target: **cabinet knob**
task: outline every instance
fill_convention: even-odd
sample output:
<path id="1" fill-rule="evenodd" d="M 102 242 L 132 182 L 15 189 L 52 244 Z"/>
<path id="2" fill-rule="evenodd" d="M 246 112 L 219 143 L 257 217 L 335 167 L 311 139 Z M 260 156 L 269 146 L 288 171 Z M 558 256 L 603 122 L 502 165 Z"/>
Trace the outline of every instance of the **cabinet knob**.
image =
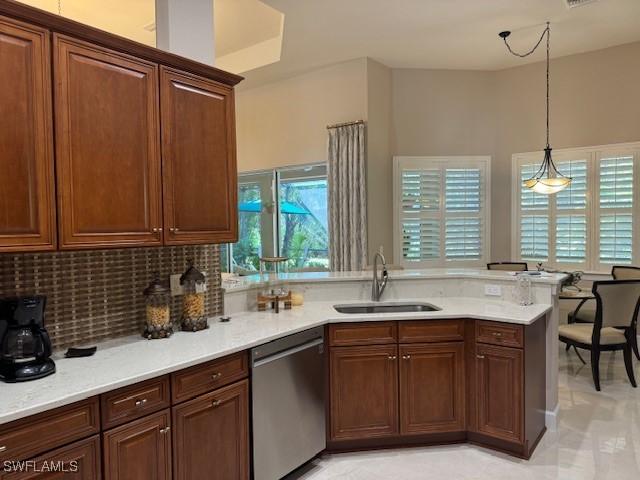
<path id="1" fill-rule="evenodd" d="M 170 427 L 168 425 L 167 427 L 160 429 L 160 433 L 162 434 L 166 434 L 170 431 Z"/>
<path id="2" fill-rule="evenodd" d="M 141 399 L 139 399 L 135 401 L 135 405 L 136 407 L 140 407 L 144 406 L 147 402 L 147 399 L 145 398 Z"/>
<path id="3" fill-rule="evenodd" d="M 0 446 L 0 452 L 5 452 L 3 451 L 7 450 L 7 446 Z"/>
<path id="4" fill-rule="evenodd" d="M 477 355 L 477 357 L 476 355 L 477 359 L 483 359 L 486 357 L 483 355 Z"/>
<path id="5" fill-rule="evenodd" d="M 219 400 L 215 400 L 212 402 L 212 406 L 215 407 L 219 406 L 221 403 L 221 401 Z"/>
<path id="6" fill-rule="evenodd" d="M 222 377 L 222 373 L 218 372 L 217 372 L 213 374 L 212 375 L 212 379 L 215 380 L 216 380 Z"/>
<path id="7" fill-rule="evenodd" d="M 500 332 L 493 332 L 493 335 L 498 338 L 501 338 L 503 334 Z"/>
<path id="8" fill-rule="evenodd" d="M 411 357 L 411 355 L 404 355 L 401 357 L 405 360 L 409 360 Z"/>
<path id="9" fill-rule="evenodd" d="M 159 231 L 160 230 L 156 227 L 155 226 L 152 230 L 153 233 L 158 233 Z"/>

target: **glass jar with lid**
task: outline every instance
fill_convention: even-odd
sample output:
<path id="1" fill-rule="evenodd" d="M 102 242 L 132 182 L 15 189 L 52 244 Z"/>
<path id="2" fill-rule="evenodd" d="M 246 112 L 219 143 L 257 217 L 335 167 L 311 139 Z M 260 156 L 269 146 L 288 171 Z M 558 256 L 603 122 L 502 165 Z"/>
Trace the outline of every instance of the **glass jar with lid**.
<path id="1" fill-rule="evenodd" d="M 143 336 L 148 339 L 166 338 L 172 335 L 173 331 L 173 327 L 170 314 L 170 299 L 169 290 L 166 284 L 161 280 L 158 272 L 156 272 L 154 278 L 143 292 L 145 299 L 146 322 Z"/>
<path id="2" fill-rule="evenodd" d="M 207 319 L 205 315 L 205 285 L 206 279 L 205 275 L 194 266 L 193 260 L 189 260 L 189 266 L 180 278 L 180 283 L 183 288 L 183 307 L 181 323 L 182 330 L 187 331 L 198 331 L 208 328 Z"/>

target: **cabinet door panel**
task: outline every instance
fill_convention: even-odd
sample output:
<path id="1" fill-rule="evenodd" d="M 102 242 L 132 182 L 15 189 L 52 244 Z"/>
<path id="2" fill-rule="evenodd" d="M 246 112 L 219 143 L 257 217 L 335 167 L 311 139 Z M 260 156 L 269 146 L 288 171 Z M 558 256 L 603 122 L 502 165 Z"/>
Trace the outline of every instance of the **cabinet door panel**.
<path id="1" fill-rule="evenodd" d="M 168 428 L 170 424 L 170 410 L 166 410 L 111 430 L 104 433 L 104 449 L 105 479 L 110 480 L 139 480 L 143 479 L 166 480 L 171 480 L 171 436 Z"/>
<path id="2" fill-rule="evenodd" d="M 400 347 L 400 421 L 402 434 L 416 434 L 438 432 L 463 431 L 465 427 L 465 388 L 464 365 L 464 342 L 423 345 L 409 345 Z"/>
<path id="3" fill-rule="evenodd" d="M 332 440 L 345 440 L 371 438 L 398 434 L 398 392 L 397 345 L 383 345 L 381 346 L 353 347 L 333 347 L 330 352 L 330 435 Z"/>
<path id="4" fill-rule="evenodd" d="M 86 43 L 61 36 L 54 36 L 54 63 L 55 71 L 57 163 L 61 248 L 106 247 L 161 244 L 161 167 L 159 154 L 158 87 L 158 73 L 156 65 Z"/>
<path id="5" fill-rule="evenodd" d="M 55 450 L 38 458 L 34 459 L 35 468 L 31 468 L 30 471 L 7 473 L 0 472 L 0 479 L 5 480 L 98 480 L 102 479 L 100 439 L 98 435 Z"/>
<path id="6" fill-rule="evenodd" d="M 0 238 L 0 252 L 55 249 L 55 215 L 51 93 L 49 31 L 0 16 Z"/>
<path id="7" fill-rule="evenodd" d="M 166 244 L 235 242 L 237 238 L 237 174 L 235 148 L 234 90 L 211 81 L 162 67 L 161 72 L 162 137 L 165 234 Z"/>
<path id="8" fill-rule="evenodd" d="M 477 356 L 477 393 L 476 391 L 478 432 L 501 439 L 514 442 L 522 442 L 523 435 L 523 351 L 512 348 L 477 344 L 476 348 Z"/>
<path id="9" fill-rule="evenodd" d="M 174 480 L 225 480 L 229 479 L 244 480 L 249 479 L 249 441 L 248 380 L 245 380 L 194 399 L 173 408 L 175 458 L 174 463 Z"/>

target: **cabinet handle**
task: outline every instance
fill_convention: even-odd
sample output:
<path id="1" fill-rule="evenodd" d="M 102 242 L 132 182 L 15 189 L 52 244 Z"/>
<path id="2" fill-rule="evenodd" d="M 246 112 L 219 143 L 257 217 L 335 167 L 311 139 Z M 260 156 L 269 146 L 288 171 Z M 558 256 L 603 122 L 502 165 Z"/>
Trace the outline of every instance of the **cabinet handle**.
<path id="1" fill-rule="evenodd" d="M 498 338 L 501 338 L 503 334 L 499 332 L 493 332 L 493 335 Z"/>
<path id="2" fill-rule="evenodd" d="M 153 233 L 158 233 L 159 229 L 156 227 L 155 226 L 152 230 Z"/>
<path id="3" fill-rule="evenodd" d="M 135 405 L 136 407 L 140 407 L 144 406 L 147 402 L 147 399 L 145 398 L 141 399 L 139 399 L 135 401 Z"/>
<path id="4" fill-rule="evenodd" d="M 0 452 L 5 452 L 3 451 L 7 450 L 7 446 L 0 446 Z"/>
<path id="5" fill-rule="evenodd" d="M 170 431 L 170 427 L 168 425 L 167 427 L 160 429 L 160 433 L 162 434 L 166 434 Z"/>
<path id="6" fill-rule="evenodd" d="M 158 227 L 158 232 L 162 232 L 163 230 L 163 229 L 161 226 L 159 229 Z"/>
<path id="7" fill-rule="evenodd" d="M 404 355 L 401 357 L 405 360 L 409 360 L 411 357 L 411 355 Z"/>
<path id="8" fill-rule="evenodd" d="M 215 380 L 216 380 L 222 377 L 222 373 L 218 372 L 217 372 L 213 374 L 212 375 L 212 379 Z"/>
<path id="9" fill-rule="evenodd" d="M 477 357 L 476 355 L 477 359 L 483 359 L 486 357 L 483 355 L 477 355 Z"/>
<path id="10" fill-rule="evenodd" d="M 219 400 L 215 400 L 212 402 L 212 406 L 215 407 L 219 406 L 221 403 L 221 401 Z"/>
<path id="11" fill-rule="evenodd" d="M 171 231 L 169 232 L 174 232 L 174 233 L 179 231 L 179 229 L 175 227 L 171 227 L 169 230 Z"/>
<path id="12" fill-rule="evenodd" d="M 388 359 L 391 360 L 396 360 L 397 358 L 397 356 L 393 355 L 395 356 L 388 356 Z"/>

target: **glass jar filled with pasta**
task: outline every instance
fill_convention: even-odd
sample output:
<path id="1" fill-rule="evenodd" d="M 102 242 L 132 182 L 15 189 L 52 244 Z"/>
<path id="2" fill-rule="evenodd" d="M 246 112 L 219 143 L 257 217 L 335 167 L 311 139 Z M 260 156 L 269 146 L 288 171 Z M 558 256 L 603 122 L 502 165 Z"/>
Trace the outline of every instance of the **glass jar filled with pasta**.
<path id="1" fill-rule="evenodd" d="M 171 321 L 170 308 L 170 299 L 169 290 L 166 284 L 161 279 L 159 273 L 155 273 L 154 278 L 143 292 L 145 299 L 145 328 L 143 334 L 144 337 L 150 339 L 167 338 L 173 334 L 173 326 Z"/>
<path id="2" fill-rule="evenodd" d="M 185 331 L 198 331 L 208 328 L 208 323 L 205 314 L 205 294 L 206 276 L 195 267 L 192 260 L 190 260 L 188 269 L 183 274 L 180 279 L 180 283 L 183 289 L 181 328 Z"/>

